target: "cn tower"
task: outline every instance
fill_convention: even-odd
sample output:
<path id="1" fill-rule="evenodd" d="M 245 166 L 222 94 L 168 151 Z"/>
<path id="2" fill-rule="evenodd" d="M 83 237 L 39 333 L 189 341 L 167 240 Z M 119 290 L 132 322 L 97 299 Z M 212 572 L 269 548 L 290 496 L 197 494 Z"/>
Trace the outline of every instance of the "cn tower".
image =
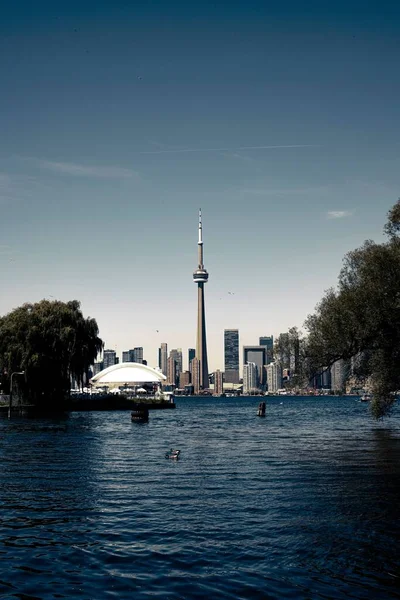
<path id="1" fill-rule="evenodd" d="M 201 208 L 199 211 L 199 226 L 198 249 L 198 268 L 193 274 L 193 280 L 198 286 L 198 302 L 197 325 L 196 357 L 200 362 L 200 388 L 205 389 L 209 387 L 208 372 L 207 346 L 206 341 L 205 307 L 204 296 L 204 285 L 208 280 L 208 273 L 205 268 L 203 262 L 203 250 L 202 227 L 202 219 Z"/>

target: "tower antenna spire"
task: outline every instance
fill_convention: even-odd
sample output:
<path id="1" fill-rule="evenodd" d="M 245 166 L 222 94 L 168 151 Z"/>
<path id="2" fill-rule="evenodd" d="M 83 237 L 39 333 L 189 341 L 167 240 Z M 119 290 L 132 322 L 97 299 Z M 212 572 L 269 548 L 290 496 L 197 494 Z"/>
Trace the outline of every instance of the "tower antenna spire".
<path id="1" fill-rule="evenodd" d="M 198 243 L 201 244 L 203 243 L 202 236 L 202 212 L 200 207 L 199 212 L 199 239 Z"/>

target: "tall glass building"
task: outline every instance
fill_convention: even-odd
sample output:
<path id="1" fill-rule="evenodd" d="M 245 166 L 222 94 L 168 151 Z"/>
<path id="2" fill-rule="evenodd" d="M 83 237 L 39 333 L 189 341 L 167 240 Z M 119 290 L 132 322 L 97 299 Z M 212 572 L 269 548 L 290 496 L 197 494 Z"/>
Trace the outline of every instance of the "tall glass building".
<path id="1" fill-rule="evenodd" d="M 224 329 L 224 354 L 225 376 L 225 383 L 239 383 L 239 329 Z"/>
<path id="2" fill-rule="evenodd" d="M 260 346 L 265 346 L 267 353 L 266 363 L 265 364 L 269 365 L 274 359 L 274 336 L 272 335 L 263 335 L 260 339 Z"/>

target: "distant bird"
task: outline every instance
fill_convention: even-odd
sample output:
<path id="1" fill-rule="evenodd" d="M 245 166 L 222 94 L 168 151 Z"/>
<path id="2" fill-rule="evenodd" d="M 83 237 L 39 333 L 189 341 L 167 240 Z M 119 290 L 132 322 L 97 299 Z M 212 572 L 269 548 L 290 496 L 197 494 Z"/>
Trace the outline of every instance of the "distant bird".
<path id="1" fill-rule="evenodd" d="M 141 76 L 137 76 L 138 81 L 139 80 L 142 80 L 142 77 Z"/>
<path id="2" fill-rule="evenodd" d="M 156 330 L 156 332 L 159 332 L 159 330 Z"/>

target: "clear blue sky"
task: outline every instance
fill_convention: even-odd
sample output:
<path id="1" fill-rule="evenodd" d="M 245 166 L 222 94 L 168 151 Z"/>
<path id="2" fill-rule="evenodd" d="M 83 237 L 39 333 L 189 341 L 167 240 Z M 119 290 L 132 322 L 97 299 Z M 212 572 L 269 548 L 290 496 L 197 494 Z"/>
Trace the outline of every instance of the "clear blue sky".
<path id="1" fill-rule="evenodd" d="M 1 315 L 24 302 L 49 297 L 81 300 L 84 313 L 96 318 L 107 347 L 116 347 L 118 351 L 142 345 L 150 365 L 156 365 L 159 342 L 185 349 L 195 344 L 196 288 L 191 279 L 197 256 L 197 209 L 203 207 L 206 268 L 210 274 L 206 295 L 210 369 L 223 368 L 223 328 L 240 328 L 241 344 L 257 343 L 259 335 L 277 334 L 292 325 L 301 326 L 327 287 L 335 284 L 343 255 L 367 238 L 380 239 L 387 209 L 398 199 L 400 187 L 400 77 L 400 7 L 398 2 L 270 2 L 264 1 L 217 2 L 27 2 L 15 0 L 0 9 L 0 263 L 2 276 Z"/>

